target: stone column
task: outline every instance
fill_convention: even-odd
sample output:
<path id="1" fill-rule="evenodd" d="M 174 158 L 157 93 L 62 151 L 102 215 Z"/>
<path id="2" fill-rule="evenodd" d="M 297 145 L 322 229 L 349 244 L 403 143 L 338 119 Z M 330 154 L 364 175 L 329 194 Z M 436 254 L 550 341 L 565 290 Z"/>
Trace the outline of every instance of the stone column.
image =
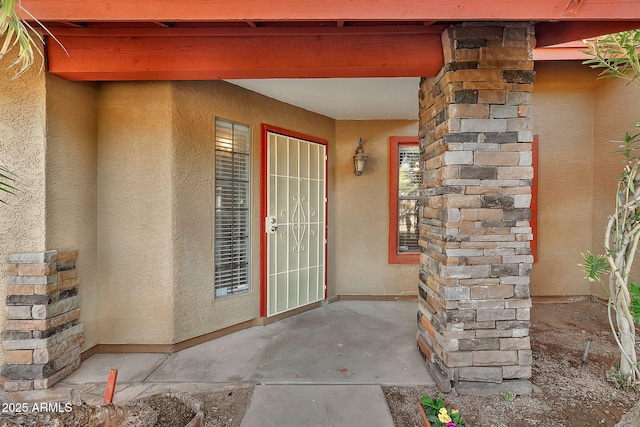
<path id="1" fill-rule="evenodd" d="M 47 388 L 71 373 L 80 365 L 81 347 L 83 340 L 83 330 L 79 318 L 80 313 L 77 293 L 79 282 L 75 268 L 78 250 L 43 251 L 42 252 L 9 254 L 8 259 L 8 294 L 6 300 L 6 317 L 2 334 L 5 356 L 2 374 L 7 380 L 4 385 L 5 391 L 21 391 Z"/>
<path id="2" fill-rule="evenodd" d="M 532 235 L 530 224 L 531 181 L 533 176 L 531 146 L 533 139 L 530 108 L 534 77 L 532 51 L 535 44 L 534 28 L 531 23 L 466 23 L 452 26 L 442 34 L 445 65 L 437 77 L 421 81 L 420 96 L 420 146 L 424 170 L 422 192 L 423 215 L 420 234 L 421 254 L 418 324 L 418 345 L 425 357 L 430 371 L 443 391 L 450 391 L 452 386 L 461 394 L 531 393 L 530 383 L 532 356 L 529 337 L 531 301 L 529 291 L 529 280 L 533 260 L 529 245 Z"/>

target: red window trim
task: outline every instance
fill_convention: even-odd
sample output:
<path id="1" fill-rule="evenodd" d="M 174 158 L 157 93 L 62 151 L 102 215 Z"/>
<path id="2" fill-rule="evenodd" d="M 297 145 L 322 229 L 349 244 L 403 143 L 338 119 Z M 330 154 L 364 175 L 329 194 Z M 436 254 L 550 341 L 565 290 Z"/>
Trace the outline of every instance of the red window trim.
<path id="1" fill-rule="evenodd" d="M 419 141 L 418 136 L 390 136 L 389 153 L 389 221 L 388 244 L 388 264 L 418 264 L 420 261 L 420 253 L 414 253 L 402 254 L 398 252 L 398 174 L 399 146 L 404 145 L 418 145 Z"/>
<path id="2" fill-rule="evenodd" d="M 535 263 L 538 258 L 537 250 L 538 248 L 538 238 L 537 240 L 538 232 L 538 174 L 539 170 L 538 166 L 539 154 L 539 139 L 538 135 L 534 135 L 532 146 L 532 161 L 533 175 L 531 192 L 530 215 L 531 213 L 530 224 L 533 237 L 530 244 L 531 253 Z"/>

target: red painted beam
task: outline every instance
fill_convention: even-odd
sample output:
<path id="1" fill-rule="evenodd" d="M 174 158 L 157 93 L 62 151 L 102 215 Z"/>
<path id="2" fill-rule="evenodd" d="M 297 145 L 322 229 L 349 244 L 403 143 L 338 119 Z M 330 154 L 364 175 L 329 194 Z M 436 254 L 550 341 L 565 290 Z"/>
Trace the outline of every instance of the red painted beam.
<path id="1" fill-rule="evenodd" d="M 576 42 L 565 43 L 548 47 L 536 48 L 533 52 L 533 57 L 534 61 L 573 60 L 578 60 L 583 61 L 593 57 L 583 52 L 586 50 L 586 45 L 581 41 L 574 41 Z"/>
<path id="2" fill-rule="evenodd" d="M 488 0 L 429 1 L 421 0 L 334 0 L 312 1 L 277 0 L 109 0 L 105 1 L 85 0 L 22 0 L 22 5 L 41 21 L 151 21 L 155 22 L 178 21 L 209 21 L 213 20 L 234 21 L 289 20 L 421 20 L 427 21 L 450 20 L 456 21 L 467 20 L 640 20 L 640 8 L 637 0 L 584 0 L 577 9 L 567 0 L 536 0 L 532 1 Z"/>
<path id="3" fill-rule="evenodd" d="M 421 25 L 422 32 L 377 34 L 370 29 L 343 31 L 348 28 L 333 28 L 333 33 L 322 34 L 288 33 L 276 28 L 262 33 L 261 28 L 253 28 L 253 35 L 234 35 L 228 32 L 221 36 L 204 29 L 182 32 L 177 29 L 147 28 L 135 31 L 128 35 L 130 28 L 121 35 L 105 35 L 114 30 L 84 30 L 56 30 L 56 35 L 69 54 L 65 53 L 56 42 L 48 40 L 48 71 L 69 80 L 189 80 L 263 78 L 388 77 L 435 76 L 444 65 L 440 36 Z"/>
<path id="4" fill-rule="evenodd" d="M 586 39 L 617 32 L 640 28 L 640 20 L 636 18 L 633 20 L 618 21 L 580 22 L 544 23 L 536 23 L 536 37 L 537 47 L 544 47 L 572 41 Z M 640 3 L 636 2 L 635 7 L 640 11 Z"/>
<path id="5" fill-rule="evenodd" d="M 277 26 L 259 28 L 247 26 L 243 27 L 190 26 L 184 26 L 168 28 L 160 28 L 156 25 L 141 24 L 137 26 L 117 26 L 113 25 L 81 28 L 50 28 L 51 32 L 57 37 L 172 37 L 263 37 L 284 36 L 288 37 L 301 36 L 341 36 L 345 37 L 356 36 L 405 35 L 440 35 L 447 27 L 447 25 L 434 25 L 430 26 L 416 25 L 363 26 L 343 27 L 317 27 L 313 26 L 301 27 L 281 27 Z"/>

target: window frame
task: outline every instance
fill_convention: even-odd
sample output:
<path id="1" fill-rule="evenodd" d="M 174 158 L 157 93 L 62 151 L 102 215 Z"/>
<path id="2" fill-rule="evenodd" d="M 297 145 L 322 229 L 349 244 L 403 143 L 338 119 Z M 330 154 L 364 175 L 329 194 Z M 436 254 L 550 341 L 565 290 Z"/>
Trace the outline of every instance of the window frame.
<path id="1" fill-rule="evenodd" d="M 533 137 L 531 152 L 532 150 L 532 160 L 533 176 L 531 190 L 530 215 L 530 225 L 532 233 L 532 239 L 530 242 L 531 255 L 533 255 L 534 263 L 538 261 L 538 194 L 539 190 L 538 186 L 539 166 L 539 135 L 535 134 Z"/>
<path id="2" fill-rule="evenodd" d="M 213 164 L 213 196 L 214 200 L 213 211 L 213 268 L 214 272 L 213 281 L 213 300 L 228 297 L 246 295 L 252 291 L 252 271 L 251 260 L 252 220 L 251 210 L 252 188 L 252 169 L 253 133 L 252 126 L 247 124 L 219 117 L 214 117 Z M 239 154 L 247 157 L 247 163 L 248 167 L 247 176 L 247 204 L 246 211 L 247 221 L 246 228 L 247 232 L 246 241 L 246 289 L 234 290 L 237 284 L 231 283 L 231 291 L 221 295 L 216 294 L 218 289 L 216 277 L 217 273 L 217 246 L 216 231 L 217 223 L 216 219 L 217 215 L 217 196 L 218 180 L 216 166 L 218 151 L 223 151 L 218 149 L 217 143 L 218 135 L 218 123 L 222 123 L 231 126 L 232 132 L 235 126 L 241 126 L 247 128 L 248 141 L 249 147 L 246 153 L 235 150 L 235 140 L 232 141 L 232 155 Z M 235 244 L 232 240 L 232 253 L 234 250 Z M 236 210 L 232 207 L 232 215 L 235 215 Z M 236 275 L 232 266 L 232 277 Z M 232 177 L 232 186 L 235 178 Z"/>
<path id="3" fill-rule="evenodd" d="M 414 145 L 419 147 L 419 138 L 416 136 L 391 136 L 389 146 L 389 217 L 388 248 L 388 264 L 418 264 L 420 261 L 420 252 L 414 253 L 400 253 L 398 245 L 399 233 L 398 223 L 399 211 L 399 152 L 400 146 Z"/>

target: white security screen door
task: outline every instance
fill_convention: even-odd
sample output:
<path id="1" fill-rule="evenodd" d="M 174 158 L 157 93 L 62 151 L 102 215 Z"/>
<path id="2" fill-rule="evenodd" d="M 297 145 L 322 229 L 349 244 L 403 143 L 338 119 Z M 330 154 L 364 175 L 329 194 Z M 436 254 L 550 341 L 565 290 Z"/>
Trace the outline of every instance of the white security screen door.
<path id="1" fill-rule="evenodd" d="M 267 292 L 266 299 L 268 317 L 324 299 L 325 294 L 326 208 L 326 149 L 325 145 L 267 131 L 267 187 L 265 229 L 267 236 Z"/>

